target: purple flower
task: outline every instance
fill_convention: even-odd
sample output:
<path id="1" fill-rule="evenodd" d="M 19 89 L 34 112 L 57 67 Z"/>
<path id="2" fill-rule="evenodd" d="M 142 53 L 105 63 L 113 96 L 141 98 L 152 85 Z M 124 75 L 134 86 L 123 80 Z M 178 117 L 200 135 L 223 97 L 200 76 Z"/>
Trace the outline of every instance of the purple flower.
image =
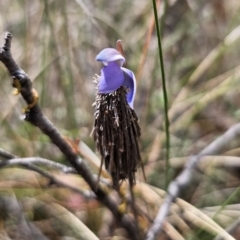
<path id="1" fill-rule="evenodd" d="M 98 86 L 99 93 L 110 93 L 116 90 L 122 86 L 125 86 L 129 88 L 129 91 L 127 95 L 127 101 L 131 108 L 133 109 L 133 104 L 135 96 L 136 90 L 136 82 L 135 77 L 133 72 L 126 68 L 122 67 L 125 61 L 125 59 L 116 49 L 112 48 L 104 48 L 96 57 L 96 61 L 101 61 L 104 65 L 104 66 L 101 70 Z"/>

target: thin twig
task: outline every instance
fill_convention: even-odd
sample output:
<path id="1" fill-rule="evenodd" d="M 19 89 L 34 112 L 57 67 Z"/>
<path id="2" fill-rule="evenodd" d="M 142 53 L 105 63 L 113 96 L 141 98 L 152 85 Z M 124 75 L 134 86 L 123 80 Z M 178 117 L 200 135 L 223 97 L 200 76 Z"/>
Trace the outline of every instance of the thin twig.
<path id="1" fill-rule="evenodd" d="M 28 168 L 29 169 L 34 171 L 49 179 L 52 183 L 56 184 L 59 186 L 67 188 L 72 190 L 73 191 L 78 193 L 87 198 L 96 198 L 96 195 L 91 191 L 84 191 L 80 189 L 63 182 L 60 180 L 59 180 L 50 173 L 31 163 L 32 162 L 36 162 L 37 159 L 35 158 L 25 158 L 21 159 L 13 159 L 6 161 L 0 161 L 0 168 L 8 166 L 18 165 L 20 164 Z M 42 161 L 45 163 L 46 163 L 46 161 Z M 60 169 L 62 170 L 62 166 Z M 67 166 L 62 165 L 65 167 Z"/>
<path id="2" fill-rule="evenodd" d="M 17 156 L 11 153 L 4 150 L 5 149 L 0 148 L 0 157 L 4 158 L 5 159 L 12 159 L 17 158 Z"/>
<path id="3" fill-rule="evenodd" d="M 31 169 L 31 165 L 30 164 L 44 165 L 44 166 L 52 168 L 55 168 L 65 173 L 77 173 L 75 169 L 71 167 L 67 166 L 63 164 L 58 163 L 51 160 L 39 157 L 19 158 L 21 157 L 19 157 L 0 148 L 0 156 L 4 158 L 4 159 L 9 161 L 5 162 L 0 162 L 0 166 L 3 165 L 11 166 L 12 165 L 20 165 L 29 169 Z M 108 186 L 111 186 L 111 182 L 110 180 L 103 177 L 100 177 L 100 181 Z M 93 174 L 95 178 L 98 178 L 99 177 L 95 174 Z M 79 161 L 83 161 L 80 159 L 79 157 Z"/>
<path id="4" fill-rule="evenodd" d="M 171 182 L 168 188 L 168 193 L 164 200 L 164 201 L 160 208 L 154 221 L 147 234 L 146 240 L 153 240 L 162 229 L 166 217 L 169 211 L 171 204 L 176 198 L 179 194 L 180 190 L 184 188 L 190 181 L 192 176 L 192 171 L 203 156 L 216 154 L 232 140 L 240 135 L 240 123 L 233 126 L 229 129 L 221 136 L 215 140 L 205 148 L 197 155 L 190 157 L 186 166 L 179 176 L 175 180 Z"/>
<path id="5" fill-rule="evenodd" d="M 64 165 L 60 163 L 55 162 L 50 160 L 39 157 L 18 158 L 15 157 L 14 159 L 10 159 L 6 161 L 0 161 L 0 167 L 4 166 L 19 165 L 28 166 L 31 164 L 38 164 L 47 166 L 51 168 L 55 168 L 60 170 L 65 173 L 73 172 L 77 172 L 71 167 L 69 167 Z"/>
<path id="6" fill-rule="evenodd" d="M 0 157 L 1 157 L 9 161 L 0 161 L 0 166 L 5 166 L 5 165 L 9 166 L 14 165 L 21 165 L 30 169 L 29 167 L 30 165 L 28 164 L 37 164 L 44 165 L 51 168 L 55 168 L 60 170 L 65 173 L 76 173 L 76 170 L 73 168 L 60 163 L 55 162 L 51 160 L 39 157 L 33 157 L 25 158 L 21 158 L 1 148 L 0 149 Z"/>

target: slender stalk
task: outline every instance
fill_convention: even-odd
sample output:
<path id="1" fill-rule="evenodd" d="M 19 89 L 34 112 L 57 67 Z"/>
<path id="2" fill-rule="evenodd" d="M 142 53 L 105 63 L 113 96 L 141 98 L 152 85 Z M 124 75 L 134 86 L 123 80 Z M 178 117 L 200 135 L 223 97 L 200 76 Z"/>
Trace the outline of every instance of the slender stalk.
<path id="1" fill-rule="evenodd" d="M 164 99 L 164 105 L 165 121 L 166 141 L 166 153 L 165 166 L 166 164 L 165 171 L 165 188 L 167 188 L 169 178 L 168 180 L 168 176 L 169 166 L 170 144 L 169 123 L 168 112 L 168 98 L 166 86 L 165 72 L 164 69 L 163 55 L 161 41 L 161 37 L 160 30 L 158 22 L 158 15 L 157 11 L 156 2 L 155 0 L 152 0 L 153 4 L 154 13 L 156 28 L 157 36 L 158 40 L 159 56 L 160 64 L 161 68 L 162 80 L 163 93 Z"/>

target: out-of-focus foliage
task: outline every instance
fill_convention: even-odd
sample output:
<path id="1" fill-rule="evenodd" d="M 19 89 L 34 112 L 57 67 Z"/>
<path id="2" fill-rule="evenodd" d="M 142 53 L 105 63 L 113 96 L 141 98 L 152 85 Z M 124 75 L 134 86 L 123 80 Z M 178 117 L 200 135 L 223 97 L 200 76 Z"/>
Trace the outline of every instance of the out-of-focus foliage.
<path id="1" fill-rule="evenodd" d="M 28 74 L 40 95 L 40 105 L 43 111 L 62 133 L 71 138 L 79 137 L 95 152 L 95 147 L 90 136 L 93 122 L 93 103 L 95 95 L 95 86 L 91 81 L 95 73 L 99 73 L 101 66 L 95 60 L 96 54 L 105 47 L 115 47 L 116 40 L 122 39 L 128 67 L 136 73 L 138 88 L 135 103 L 135 109 L 139 116 L 142 133 L 140 144 L 148 183 L 160 188 L 164 186 L 164 170 L 165 142 L 163 108 L 163 100 L 156 33 L 155 33 L 151 1 L 135 0 L 108 1 L 104 0 L 48 0 L 20 1 L 0 1 L 0 38 L 8 30 L 14 35 L 12 50 L 15 60 Z M 165 14 L 162 1 L 157 0 L 160 12 L 164 59 L 169 99 L 169 110 L 171 141 L 170 155 L 171 173 L 172 178 L 176 176 L 185 164 L 188 156 L 198 152 L 240 119 L 240 48 L 240 0 L 201 0 L 169 0 Z M 79 235 L 81 226 L 87 234 L 95 233 L 99 237 L 126 235 L 112 220 L 108 211 L 96 201 L 85 199 L 79 195 L 68 190 L 52 186 L 48 188 L 48 182 L 36 173 L 18 168 L 0 169 L 0 195 L 20 200 L 26 218 L 37 225 L 50 239 L 81 239 Z M 222 151 L 222 156 L 205 159 L 206 165 L 199 171 L 195 170 L 194 178 L 180 197 L 192 205 L 183 204 L 172 210 L 168 221 L 187 239 L 211 239 L 220 231 L 217 227 L 213 231 L 206 222 L 195 221 L 191 214 L 199 209 L 225 229 L 239 217 L 239 141 L 235 141 Z M 58 149 L 37 129 L 22 120 L 22 109 L 25 105 L 21 97 L 11 95 L 12 88 L 9 76 L 4 66 L 0 63 L 0 147 L 21 157 L 39 156 L 67 164 Z M 151 190 L 147 184 L 147 194 L 141 195 L 144 191 L 137 189 L 136 193 L 138 204 L 153 219 L 164 195 L 159 189 Z M 87 187 L 80 177 L 68 175 L 60 177 L 73 184 L 85 189 Z M 145 218 L 139 220 L 141 227 L 147 229 L 150 220 Z M 3 227 L 4 218 L 0 218 L 0 234 L 6 234 L 8 229 Z M 66 218 L 58 219 L 58 213 L 67 214 Z M 140 170 L 137 179 L 144 180 Z M 149 196 L 155 196 L 154 201 Z"/>

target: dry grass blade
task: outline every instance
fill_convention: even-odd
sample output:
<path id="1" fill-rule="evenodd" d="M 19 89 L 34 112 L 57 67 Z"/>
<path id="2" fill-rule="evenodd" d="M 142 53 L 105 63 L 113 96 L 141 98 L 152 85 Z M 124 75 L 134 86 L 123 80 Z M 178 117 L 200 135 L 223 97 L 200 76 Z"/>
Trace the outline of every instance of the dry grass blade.
<path id="1" fill-rule="evenodd" d="M 165 221 L 163 228 L 165 232 L 171 239 L 176 240 L 184 240 L 184 238 L 170 223 L 166 222 Z"/>
<path id="2" fill-rule="evenodd" d="M 214 235 L 221 235 L 224 239 L 228 240 L 232 240 L 236 239 L 234 238 L 227 232 L 223 229 L 219 227 L 213 226 L 211 223 L 210 225 L 208 220 L 207 222 L 205 217 L 205 219 L 202 218 L 202 216 L 199 216 L 193 213 L 191 212 L 193 211 L 184 210 L 183 214 L 183 218 L 184 217 L 193 224 L 198 227 L 206 230 L 207 231 L 208 231 Z"/>
<path id="3" fill-rule="evenodd" d="M 149 48 L 149 46 L 151 42 L 153 32 L 155 24 L 154 15 L 154 13 L 152 13 L 150 18 L 147 32 L 144 45 L 142 50 L 139 62 L 138 67 L 136 74 L 136 80 L 139 81 L 141 77 L 143 70 L 147 55 L 147 52 Z M 157 7 L 158 9 L 161 3 L 161 0 L 157 0 Z"/>
<path id="4" fill-rule="evenodd" d="M 191 226 L 188 225 L 184 220 L 180 214 L 179 216 L 177 211 L 176 213 L 174 210 L 171 210 L 172 215 L 167 218 L 167 221 L 173 225 L 178 227 L 177 228 L 181 230 L 182 233 L 184 233 L 184 235 L 191 234 L 193 234 L 193 231 L 191 230 Z"/>
<path id="5" fill-rule="evenodd" d="M 236 221 L 227 228 L 226 231 L 232 234 L 233 233 L 235 232 L 235 235 L 239 234 L 237 232 L 238 227 L 239 229 L 240 223 L 240 219 L 239 219 Z M 214 240 L 223 240 L 225 239 L 221 236 L 219 235 L 215 237 Z"/>
<path id="6" fill-rule="evenodd" d="M 240 74 L 240 71 L 233 73 L 235 74 L 231 76 L 211 90 L 209 91 L 203 96 L 191 107 L 181 115 L 181 116 L 176 122 L 171 125 L 170 129 L 174 132 L 179 130 L 180 129 L 182 130 L 187 128 L 191 122 L 193 117 L 199 112 L 201 112 L 204 107 L 211 102 L 217 98 L 223 95 L 228 91 L 230 90 L 235 91 L 232 88 L 234 81 L 239 78 Z"/>
<path id="7" fill-rule="evenodd" d="M 159 195 L 153 190 L 151 186 L 145 183 L 141 182 L 137 182 L 136 186 L 135 184 L 133 191 L 134 190 L 135 195 L 143 199 L 150 207 L 154 207 L 154 208 L 158 206 L 162 203 L 162 197 L 159 198 Z M 121 185 L 124 186 L 124 185 L 125 184 Z"/>
<path id="8" fill-rule="evenodd" d="M 170 122 L 174 122 L 174 118 L 179 114 L 184 113 L 184 111 L 198 102 L 198 100 L 202 98 L 206 93 L 205 92 L 209 90 L 207 89 L 212 89 L 216 87 L 216 86 L 220 84 L 227 79 L 231 78 L 230 77 L 235 75 L 235 73 L 240 71 L 240 66 L 238 66 L 234 68 L 209 80 L 207 80 L 202 89 L 198 90 L 198 92 L 192 96 L 189 97 L 179 102 L 175 103 L 169 111 L 169 116 Z"/>
<path id="9" fill-rule="evenodd" d="M 240 35 L 240 26 L 238 26 L 226 36 L 224 40 L 206 56 L 206 57 L 200 64 L 193 73 L 190 77 L 188 82 L 189 84 L 193 84 L 197 82 L 197 81 L 203 74 L 215 61 L 219 56 L 225 50 L 233 44 L 239 39 Z M 189 91 L 188 85 L 187 87 L 183 87 L 174 101 L 174 102 L 170 111 L 171 111 L 175 112 L 177 110 L 174 105 L 179 102 L 180 102 L 188 97 Z M 175 115 L 172 113 L 171 113 L 171 114 Z"/>
<path id="10" fill-rule="evenodd" d="M 148 158 L 148 162 L 152 162 L 156 161 L 160 154 L 161 148 L 162 139 L 163 135 L 162 137 L 163 134 L 159 131 L 156 135 L 156 136 L 153 143 L 152 144 L 150 152 Z"/>
<path id="11" fill-rule="evenodd" d="M 193 223 L 199 227 L 202 228 L 203 226 L 206 230 L 211 231 L 215 234 L 219 234 L 227 239 L 231 240 L 235 239 L 221 227 L 205 214 L 195 207 L 185 201 L 181 200 L 182 199 L 177 199 L 176 202 L 184 211 L 184 216 L 190 220 L 194 221 Z"/>
<path id="12" fill-rule="evenodd" d="M 89 161 L 89 162 L 99 173 L 100 169 L 101 162 L 97 155 L 82 141 L 80 141 L 79 144 L 78 148 L 79 152 L 85 159 Z M 110 176 L 108 172 L 107 172 L 105 168 L 102 168 L 101 175 L 106 178 L 110 178 Z"/>
<path id="13" fill-rule="evenodd" d="M 178 207 L 183 210 L 186 215 L 184 215 L 188 220 L 195 221 L 194 223 L 197 227 L 202 228 L 203 226 L 205 230 L 215 234 L 215 235 L 220 234 L 222 234 L 220 235 L 227 238 L 225 239 L 233 240 L 234 238 L 221 227 L 205 214 L 200 210 L 192 205 L 183 200 L 179 198 L 176 199 L 176 204 L 171 204 L 174 208 Z M 165 196 L 166 192 L 160 189 L 156 188 L 154 188 L 150 186 L 153 190 L 163 198 Z M 176 209 L 172 212 L 175 214 L 174 211 L 176 211 Z"/>
<path id="14" fill-rule="evenodd" d="M 226 226 L 231 222 L 238 218 L 240 213 L 240 211 L 232 210 L 221 210 L 217 212 L 211 212 L 204 210 L 201 211 L 208 216 L 208 217 L 213 218 L 219 223 L 222 225 Z"/>
<path id="15" fill-rule="evenodd" d="M 70 227 L 77 235 L 78 239 L 82 239 L 83 240 L 88 239 L 95 240 L 99 240 L 99 239 L 82 221 L 69 211 L 61 206 L 57 204 L 51 204 L 51 208 L 52 207 L 58 212 L 59 216 L 59 220 L 64 223 L 63 224 L 65 227 L 66 225 Z"/>
<path id="16" fill-rule="evenodd" d="M 54 220 L 55 224 L 51 224 L 55 230 L 56 231 L 60 233 L 61 233 L 61 227 L 63 232 L 64 232 L 64 228 L 68 228 L 69 233 L 74 237 L 80 240 L 84 240 L 88 239 L 95 240 L 99 240 L 99 239 L 83 222 L 72 213 L 68 210 L 62 206 L 56 203 L 47 204 L 43 202 L 38 201 L 34 199 L 29 199 L 28 201 L 29 205 L 33 205 L 32 206 L 36 211 L 39 207 L 40 208 L 42 209 L 42 213 L 44 214 L 46 219 L 50 219 Z"/>
<path id="17" fill-rule="evenodd" d="M 146 173 L 146 175 L 148 175 L 158 163 L 157 160 L 159 157 L 161 152 L 161 148 L 162 142 L 165 136 L 162 132 L 158 131 L 154 140 L 151 147 L 150 152 L 148 156 L 148 158 L 147 163 L 150 163 L 152 164 L 148 164 L 146 164 L 144 168 Z M 156 163 L 154 164 L 153 165 L 152 163 Z"/>
<path id="18" fill-rule="evenodd" d="M 239 157 L 231 156 L 216 156 L 212 155 L 214 156 L 206 156 L 202 157 L 197 166 L 202 171 L 206 172 L 211 169 L 214 168 L 221 167 L 226 169 L 227 168 L 239 168 L 240 166 L 240 159 Z M 170 159 L 170 166 L 173 168 L 180 168 L 184 167 L 187 162 L 188 158 L 189 157 L 183 157 L 179 158 L 174 158 Z M 163 163 L 159 165 L 164 167 L 164 163 Z"/>

